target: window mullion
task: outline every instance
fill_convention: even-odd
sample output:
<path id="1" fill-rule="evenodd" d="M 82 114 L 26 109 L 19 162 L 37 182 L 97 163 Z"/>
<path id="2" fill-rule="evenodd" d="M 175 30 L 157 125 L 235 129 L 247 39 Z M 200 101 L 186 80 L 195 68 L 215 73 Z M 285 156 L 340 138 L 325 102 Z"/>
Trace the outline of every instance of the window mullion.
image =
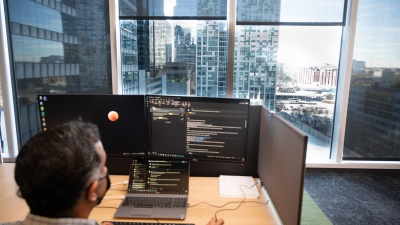
<path id="1" fill-rule="evenodd" d="M 13 97 L 13 89 L 9 87 L 15 87 L 12 84 L 11 72 L 10 63 L 10 54 L 8 40 L 5 12 L 5 8 L 4 1 L 0 1 L 0 62 L 0 70 L 1 90 L 3 100 L 4 118 L 4 126 L 6 131 L 6 135 L 2 134 L 7 137 L 5 148 L 4 152 L 8 152 L 9 156 L 8 157 L 9 159 L 14 158 L 18 155 L 18 151 L 19 147 L 18 145 L 15 112 L 14 102 Z M 0 163 L 2 163 L 4 157 L 0 154 Z"/>
<path id="2" fill-rule="evenodd" d="M 353 0 L 349 1 L 349 7 L 346 25 L 343 29 L 342 40 L 341 52 L 338 81 L 337 99 L 341 101 L 336 101 L 335 110 L 334 128 L 333 133 L 332 139 L 331 158 L 334 163 L 340 164 L 342 163 L 344 140 L 349 94 L 351 78 L 352 63 L 354 46 L 355 35 L 356 25 L 358 6 L 358 0 Z"/>
<path id="3" fill-rule="evenodd" d="M 234 0 L 229 0 L 228 3 L 228 57 L 227 66 L 226 87 L 226 97 L 232 98 L 233 96 L 233 87 L 234 61 L 234 57 L 235 37 L 236 15 L 236 1 Z"/>
<path id="4" fill-rule="evenodd" d="M 122 94 L 122 88 L 121 57 L 120 29 L 118 16 L 119 16 L 119 0 L 110 0 L 109 6 L 110 20 L 110 35 L 111 59 L 112 81 L 112 88 L 113 94 Z"/>

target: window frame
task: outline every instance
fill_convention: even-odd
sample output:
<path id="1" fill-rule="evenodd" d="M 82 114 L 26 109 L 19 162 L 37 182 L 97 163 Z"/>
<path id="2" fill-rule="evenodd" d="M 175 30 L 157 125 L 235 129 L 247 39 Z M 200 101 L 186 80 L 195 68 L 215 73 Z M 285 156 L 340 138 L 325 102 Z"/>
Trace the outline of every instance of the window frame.
<path id="1" fill-rule="evenodd" d="M 1 96 L 3 100 L 4 120 L 5 123 L 4 126 L 6 132 L 7 142 L 7 148 L 8 154 L 3 154 L 0 146 L 0 163 L 5 162 L 12 162 L 18 154 L 18 138 L 17 133 L 15 112 L 15 104 L 12 91 L 14 87 L 12 78 L 11 74 L 10 59 L 10 50 L 9 41 L 10 35 L 8 32 L 10 29 L 7 24 L 6 21 L 5 1 L 0 1 L 0 24 L 1 22 L 0 31 L 0 70 L 1 90 Z"/>

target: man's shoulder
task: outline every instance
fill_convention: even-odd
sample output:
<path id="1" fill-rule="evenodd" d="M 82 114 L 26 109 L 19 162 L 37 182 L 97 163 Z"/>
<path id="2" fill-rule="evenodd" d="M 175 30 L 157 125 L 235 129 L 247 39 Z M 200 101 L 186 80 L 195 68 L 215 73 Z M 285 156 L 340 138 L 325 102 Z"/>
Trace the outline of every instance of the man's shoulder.
<path id="1" fill-rule="evenodd" d="M 0 225 L 28 225 L 32 224 L 37 225 L 98 225 L 98 223 L 94 220 L 75 218 L 52 218 L 40 216 L 32 214 L 28 214 L 24 221 L 6 222 L 0 222 Z"/>
<path id="2" fill-rule="evenodd" d="M 21 225 L 24 223 L 21 221 L 18 221 L 14 222 L 0 222 L 0 225 Z"/>

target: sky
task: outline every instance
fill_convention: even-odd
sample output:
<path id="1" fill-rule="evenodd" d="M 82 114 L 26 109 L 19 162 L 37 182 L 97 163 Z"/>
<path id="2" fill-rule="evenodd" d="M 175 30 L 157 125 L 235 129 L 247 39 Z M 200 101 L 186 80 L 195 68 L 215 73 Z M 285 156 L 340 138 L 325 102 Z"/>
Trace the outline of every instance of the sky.
<path id="1" fill-rule="evenodd" d="M 355 47 L 353 57 L 353 59 L 360 61 L 365 61 L 367 67 L 377 67 L 400 68 L 400 43 L 398 38 L 400 37 L 400 0 L 364 0 L 359 3 L 355 41 Z"/>
<path id="2" fill-rule="evenodd" d="M 176 4 L 176 0 L 164 0 L 164 12 L 165 16 L 173 16 L 173 8 Z"/>
<path id="3" fill-rule="evenodd" d="M 342 28 L 333 26 L 323 27 L 317 27 L 313 26 L 309 27 L 297 26 L 281 26 L 279 30 L 278 62 L 283 63 L 290 64 L 295 67 L 316 66 L 320 66 L 326 63 L 329 64 L 338 65 L 340 50 L 341 36 Z"/>

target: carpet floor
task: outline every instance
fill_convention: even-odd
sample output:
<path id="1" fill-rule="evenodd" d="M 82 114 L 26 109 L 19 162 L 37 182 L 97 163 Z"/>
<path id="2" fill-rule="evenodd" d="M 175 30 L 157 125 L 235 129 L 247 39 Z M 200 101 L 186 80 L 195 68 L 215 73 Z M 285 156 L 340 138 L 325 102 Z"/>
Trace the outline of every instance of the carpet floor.
<path id="1" fill-rule="evenodd" d="M 303 196 L 302 212 L 301 221 L 301 225 L 333 225 L 330 221 L 322 211 L 316 204 L 314 201 L 306 191 L 304 191 Z"/>
<path id="2" fill-rule="evenodd" d="M 400 170 L 377 170 L 335 169 L 327 169 L 307 168 L 306 172 L 304 188 L 318 206 L 334 225 L 367 225 L 371 224 L 383 225 L 387 224 L 400 225 Z"/>

